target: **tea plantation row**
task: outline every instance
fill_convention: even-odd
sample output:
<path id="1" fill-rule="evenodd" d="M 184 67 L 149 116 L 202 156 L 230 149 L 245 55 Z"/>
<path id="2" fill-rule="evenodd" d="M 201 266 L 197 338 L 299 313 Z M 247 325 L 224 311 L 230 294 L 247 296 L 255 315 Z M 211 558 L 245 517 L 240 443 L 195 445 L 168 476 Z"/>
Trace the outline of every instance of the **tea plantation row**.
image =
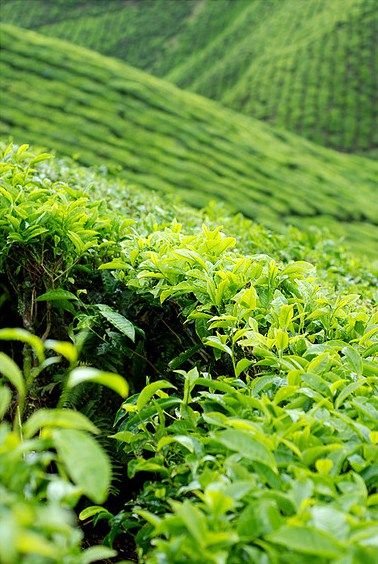
<path id="1" fill-rule="evenodd" d="M 2 16 L 4 21 L 38 30 L 42 33 L 67 40 L 115 57 L 173 82 L 182 87 L 222 102 L 233 109 L 298 133 L 318 143 L 344 151 L 376 155 L 378 141 L 374 125 L 376 98 L 375 39 L 378 22 L 376 0 L 241 0 L 188 0 L 177 2 L 162 0 L 144 0 L 138 3 L 113 0 L 109 3 L 100 2 L 72 0 L 69 12 L 65 3 L 46 0 L 28 0 L 28 11 L 23 0 L 2 0 Z"/>
<path id="2" fill-rule="evenodd" d="M 346 235 L 351 245 L 362 252 L 373 253 L 378 240 L 377 227 L 378 210 L 374 194 L 378 165 L 368 159 L 343 155 L 317 146 L 289 133 L 277 131 L 259 122 L 232 112 L 208 100 L 180 90 L 169 84 L 114 60 L 66 43 L 4 24 L 2 28 L 2 49 L 1 67 L 3 92 L 0 130 L 3 135 L 12 135 L 16 141 L 24 139 L 67 155 L 74 155 L 82 164 L 91 165 L 101 163 L 137 185 L 167 193 L 178 193 L 189 203 L 199 206 L 207 204 L 210 199 L 218 198 L 249 216 L 277 229 L 284 223 L 326 225 L 336 235 Z"/>

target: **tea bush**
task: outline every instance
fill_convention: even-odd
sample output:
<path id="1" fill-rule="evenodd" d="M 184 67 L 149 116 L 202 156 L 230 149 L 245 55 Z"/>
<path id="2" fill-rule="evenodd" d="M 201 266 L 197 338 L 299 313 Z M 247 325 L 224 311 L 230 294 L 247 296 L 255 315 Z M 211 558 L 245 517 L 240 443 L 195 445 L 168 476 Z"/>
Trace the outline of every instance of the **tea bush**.
<path id="1" fill-rule="evenodd" d="M 376 561 L 378 509 L 377 344 L 376 274 L 370 265 L 346 253 L 342 247 L 314 228 L 305 233 L 292 228 L 279 235 L 213 204 L 202 210 L 193 210 L 174 199 L 143 191 L 107 176 L 106 170 L 86 170 L 67 160 L 54 161 L 25 147 L 3 149 L 0 186 L 0 251 L 1 303 L 0 356 L 0 489 L 0 558 L 6 562 L 88 562 L 118 556 L 146 562 L 358 563 Z M 121 405 L 115 391 L 125 398 L 128 388 L 119 374 L 126 375 L 131 393 Z M 84 524 L 85 536 L 75 522 L 75 510 Z M 21 329 L 8 329 L 16 320 Z"/>

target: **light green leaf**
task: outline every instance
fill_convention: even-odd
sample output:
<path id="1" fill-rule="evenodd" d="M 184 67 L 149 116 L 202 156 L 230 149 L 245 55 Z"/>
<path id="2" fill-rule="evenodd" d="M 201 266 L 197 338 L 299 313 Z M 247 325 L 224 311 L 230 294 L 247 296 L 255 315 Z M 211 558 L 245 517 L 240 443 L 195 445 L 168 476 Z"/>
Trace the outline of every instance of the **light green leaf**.
<path id="1" fill-rule="evenodd" d="M 6 377 L 17 390 L 20 396 L 24 398 L 25 392 L 25 386 L 23 376 L 19 368 L 15 362 L 8 356 L 4 353 L 0 352 L 0 374 Z"/>
<path id="2" fill-rule="evenodd" d="M 232 357 L 233 357 L 233 354 L 231 348 L 227 345 L 221 342 L 220 338 L 216 336 L 210 336 L 204 340 L 204 344 L 212 347 L 226 353 Z"/>
<path id="3" fill-rule="evenodd" d="M 70 477 L 75 484 L 80 487 L 86 496 L 97 503 L 103 503 L 108 495 L 111 479 L 111 466 L 108 457 L 102 448 L 98 444 L 95 439 L 83 431 L 74 429 L 60 429 L 53 431 L 53 438 L 59 457 L 64 464 Z"/>
<path id="4" fill-rule="evenodd" d="M 318 530 L 313 527 L 297 526 L 293 525 L 291 526 L 284 526 L 265 537 L 269 541 L 285 547 L 290 550 L 304 554 L 310 554 L 315 555 L 319 558 L 336 558 L 341 556 L 343 546 L 335 539 L 330 535 L 323 531 Z"/>
<path id="5" fill-rule="evenodd" d="M 110 548 L 103 546 L 97 545 L 99 546 L 93 546 L 85 550 L 81 553 L 80 558 L 80 564 L 89 564 L 93 562 L 100 561 L 105 561 L 116 556 L 117 552 Z"/>
<path id="6" fill-rule="evenodd" d="M 280 274 L 287 276 L 293 279 L 297 278 L 301 278 L 304 276 L 315 272 L 315 268 L 312 264 L 305 261 L 297 261 L 290 264 L 283 269 Z"/>
<path id="7" fill-rule="evenodd" d="M 180 517 L 183 522 L 185 526 L 200 546 L 203 546 L 207 532 L 206 522 L 205 517 L 196 506 L 193 505 L 189 500 L 185 500 L 184 503 L 171 502 L 176 514 Z"/>
<path id="8" fill-rule="evenodd" d="M 78 298 L 72 293 L 66 290 L 62 289 L 58 289 L 54 290 L 51 290 L 39 296 L 36 300 L 38 302 L 48 301 L 65 300 L 78 300 Z"/>
<path id="9" fill-rule="evenodd" d="M 3 418 L 9 407 L 11 400 L 12 395 L 10 390 L 7 386 L 3 386 L 1 387 L 0 388 L 0 420 Z"/>
<path id="10" fill-rule="evenodd" d="M 29 438 L 36 434 L 40 429 L 47 428 L 79 429 L 88 431 L 92 433 L 98 433 L 99 431 L 87 417 L 76 411 L 69 409 L 50 409 L 44 408 L 33 413 L 23 426 L 23 433 L 25 438 Z"/>
<path id="11" fill-rule="evenodd" d="M 85 520 L 101 513 L 109 517 L 112 517 L 112 514 L 107 510 L 104 507 L 96 505 L 97 506 L 90 506 L 80 512 L 79 517 L 80 520 Z"/>
<path id="12" fill-rule="evenodd" d="M 30 531 L 22 530 L 17 537 L 16 543 L 17 549 L 20 553 L 27 554 L 32 554 L 37 555 L 43 557 L 51 558 L 55 560 L 58 556 L 58 550 L 53 544 L 49 542 L 44 538 L 42 536 Z"/>
<path id="13" fill-rule="evenodd" d="M 117 392 L 121 397 L 125 398 L 128 393 L 128 385 L 125 379 L 120 375 L 109 372 L 102 371 L 91 367 L 78 367 L 70 372 L 67 382 L 67 386 L 71 388 L 83 382 L 92 382 L 103 385 Z"/>
<path id="14" fill-rule="evenodd" d="M 279 325 L 280 328 L 284 329 L 288 329 L 292 321 L 293 317 L 293 311 L 294 307 L 292 304 L 288 305 L 287 304 L 283 304 L 280 309 L 278 317 Z"/>
<path id="15" fill-rule="evenodd" d="M 229 449 L 242 455 L 243 457 L 260 462 L 268 466 L 277 472 L 276 462 L 273 455 L 265 445 L 250 436 L 248 432 L 237 430 L 224 430 L 226 431 L 221 431 L 214 434 L 214 438 Z"/>
<path id="16" fill-rule="evenodd" d="M 121 333 L 125 335 L 129 338 L 134 342 L 135 340 L 135 328 L 133 324 L 127 319 L 122 315 L 115 311 L 107 305 L 101 304 L 97 304 L 97 308 L 98 308 L 102 316 L 112 325 L 118 329 Z"/>
<path id="17" fill-rule="evenodd" d="M 352 370 L 359 376 L 363 375 L 362 374 L 363 366 L 363 362 L 361 357 L 357 351 L 352 347 L 351 346 L 347 346 L 342 349 L 342 353 L 344 354 L 347 361 Z"/>
<path id="18" fill-rule="evenodd" d="M 252 286 L 240 291 L 233 299 L 236 303 L 240 305 L 249 309 L 254 310 L 257 304 L 257 293 L 254 287 Z"/>
<path id="19" fill-rule="evenodd" d="M 58 354 L 63 356 L 72 364 L 76 363 L 78 358 L 78 353 L 76 347 L 72 343 L 68 342 L 52 340 L 46 340 L 45 343 L 45 348 L 52 350 Z"/>
<path id="20" fill-rule="evenodd" d="M 36 355 L 38 359 L 41 364 L 44 360 L 44 348 L 43 341 L 36 336 L 27 331 L 23 329 L 6 328 L 0 330 L 0 340 L 13 341 L 19 341 L 28 344 L 33 348 Z"/>
<path id="21" fill-rule="evenodd" d="M 194 442 L 192 438 L 188 436 L 184 435 L 177 435 L 173 436 L 165 436 L 160 439 L 157 446 L 157 450 L 158 452 L 163 448 L 168 445 L 172 443 L 177 443 L 185 447 L 189 452 L 193 453 L 195 449 Z"/>
<path id="22" fill-rule="evenodd" d="M 239 360 L 236 366 L 235 374 L 237 377 L 243 372 L 249 368 L 254 362 L 254 361 L 244 358 L 240 360 Z"/>
<path id="23" fill-rule="evenodd" d="M 139 395 L 137 402 L 137 410 L 139 411 L 146 405 L 156 392 L 162 389 L 168 389 L 166 388 L 175 389 L 177 388 L 168 381 L 160 380 L 150 384 L 145 387 Z"/>
<path id="24" fill-rule="evenodd" d="M 131 268 L 129 264 L 125 262 L 120 259 L 115 259 L 111 261 L 100 265 L 99 270 L 108 270 L 129 269 Z"/>

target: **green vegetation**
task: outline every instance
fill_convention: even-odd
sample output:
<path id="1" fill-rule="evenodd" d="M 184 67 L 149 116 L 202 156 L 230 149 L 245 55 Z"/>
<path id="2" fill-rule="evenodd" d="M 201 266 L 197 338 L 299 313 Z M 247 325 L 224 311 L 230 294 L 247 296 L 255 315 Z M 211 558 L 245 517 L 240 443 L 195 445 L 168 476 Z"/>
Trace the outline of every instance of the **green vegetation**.
<path id="1" fill-rule="evenodd" d="M 182 91 L 169 84 L 116 61 L 65 43 L 6 25 L 2 29 L 2 47 L 1 68 L 3 89 L 0 132 L 21 142 L 25 139 L 37 145 L 57 150 L 62 155 L 72 155 L 85 165 L 103 165 L 139 186 L 164 192 L 180 194 L 188 203 L 198 206 L 206 205 L 210 199 L 217 198 L 226 202 L 233 208 L 269 226 L 280 229 L 284 223 L 327 226 L 335 236 L 344 235 L 357 251 L 373 253 L 378 243 L 377 203 L 374 199 L 377 164 L 357 156 L 347 156 L 319 147 L 292 134 L 275 130 L 255 120 L 241 116 L 203 98 Z"/>
<path id="2" fill-rule="evenodd" d="M 378 315 L 374 309 L 377 281 L 367 267 L 315 231 L 305 234 L 293 228 L 278 236 L 240 216 L 232 217 L 214 205 L 198 211 L 108 177 L 106 173 L 82 169 L 68 160 L 49 162 L 46 155 L 31 152 L 24 146 L 6 148 L 2 153 L 0 188 L 0 300 L 2 328 L 17 323 L 21 329 L 0 328 L 0 471 L 0 556 L 3 563 L 84 563 L 111 557 L 115 547 L 119 557 L 148 563 L 233 563 L 240 562 L 313 564 L 375 562 L 378 556 L 376 541 L 378 514 L 378 401 Z M 75 506 L 86 531 L 85 544 L 74 517 Z M 120 406 L 120 397 L 128 392 L 121 374 L 127 377 L 130 395 Z M 112 485 L 108 499 L 110 473 L 109 460 L 113 467 Z"/>
<path id="3" fill-rule="evenodd" d="M 72 0 L 67 11 L 67 1 L 29 0 L 27 11 L 24 0 L 2 0 L 2 20 L 35 29 L 45 34 L 64 39 L 121 59 L 133 65 L 174 82 L 180 86 L 222 102 L 233 109 L 298 133 L 311 140 L 344 151 L 376 155 L 378 140 L 374 125 L 376 97 L 375 41 L 377 22 L 376 0 L 187 0 L 179 2 L 162 0 L 144 0 L 140 2 L 117 0 L 111 2 Z"/>
<path id="4" fill-rule="evenodd" d="M 161 564 L 375 564 L 378 560 L 378 204 L 376 197 L 377 164 L 373 159 L 377 144 L 374 131 L 374 31 L 376 8 L 374 0 L 1 0 L 1 23 L 0 201 L 0 564 L 86 564 L 92 562 Z"/>

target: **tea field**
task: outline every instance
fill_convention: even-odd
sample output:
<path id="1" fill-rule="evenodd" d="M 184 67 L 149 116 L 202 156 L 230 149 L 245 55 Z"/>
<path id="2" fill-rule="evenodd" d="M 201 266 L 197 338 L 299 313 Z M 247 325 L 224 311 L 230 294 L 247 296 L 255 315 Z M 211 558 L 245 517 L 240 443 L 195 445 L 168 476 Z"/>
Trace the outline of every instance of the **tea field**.
<path id="1" fill-rule="evenodd" d="M 72 0 L 67 11 L 67 1 L 27 0 L 28 10 L 24 0 L 2 0 L 2 20 L 73 42 L 114 57 L 173 82 L 179 86 L 220 101 L 230 108 L 300 134 L 320 144 L 347 152 L 357 152 L 372 156 L 377 154 L 378 137 L 375 125 L 377 97 L 377 70 L 375 46 L 378 29 L 378 13 L 376 0 L 187 0 L 183 1 L 145 0 L 141 2 L 114 0 L 110 2 Z"/>
<path id="2" fill-rule="evenodd" d="M 240 216 L 231 217 L 219 206 L 197 211 L 97 172 L 80 167 L 68 160 L 54 161 L 24 145 L 3 147 L 1 156 L 0 229 L 1 322 L 0 327 L 0 560 L 6 564 L 31 563 L 143 562 L 200 563 L 256 562 L 303 563 L 375 562 L 377 558 L 378 485 L 377 352 L 378 319 L 374 304 L 377 283 L 368 266 L 318 234 L 289 229 L 280 236 Z"/>
<path id="3" fill-rule="evenodd" d="M 2 54 L 0 63 L 2 90 L 2 106 L 0 118 L 0 133 L 21 143 L 25 138 L 36 145 L 54 149 L 63 155 L 73 156 L 85 165 L 103 164 L 111 171 L 142 187 L 180 195 L 188 203 L 201 207 L 217 197 L 231 207 L 271 227 L 279 229 L 285 223 L 327 226 L 334 236 L 346 236 L 348 242 L 358 251 L 373 254 L 378 243 L 378 203 L 375 194 L 378 165 L 373 161 L 356 156 L 343 155 L 318 146 L 292 134 L 274 129 L 260 122 L 230 111 L 204 98 L 180 90 L 170 84 L 117 61 L 66 43 L 8 25 L 1 27 Z"/>
<path id="4" fill-rule="evenodd" d="M 376 161 L 374 39 L 377 5 L 369 0 L 0 0 L 0 407 L 0 564 L 19 564 L 373 564 L 378 562 L 378 166 Z"/>

